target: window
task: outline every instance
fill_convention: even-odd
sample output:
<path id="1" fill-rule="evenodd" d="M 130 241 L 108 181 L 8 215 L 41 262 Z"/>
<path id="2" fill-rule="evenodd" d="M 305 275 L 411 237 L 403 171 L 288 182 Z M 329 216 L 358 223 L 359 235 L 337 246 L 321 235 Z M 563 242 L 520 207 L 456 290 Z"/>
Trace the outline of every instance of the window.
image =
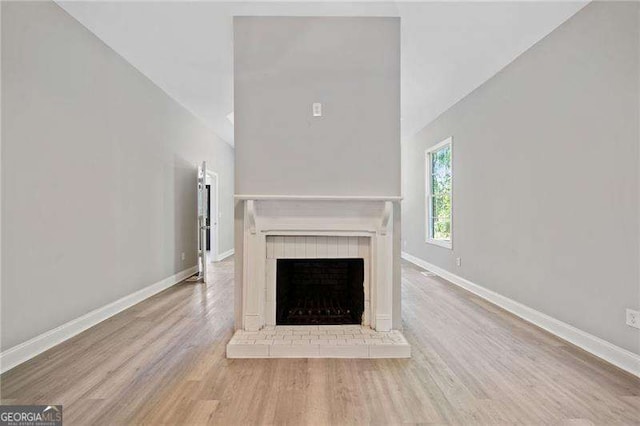
<path id="1" fill-rule="evenodd" d="M 426 242 L 452 249 L 452 137 L 450 137 L 425 151 L 425 157 L 426 163 L 425 167 L 426 173 Z"/>

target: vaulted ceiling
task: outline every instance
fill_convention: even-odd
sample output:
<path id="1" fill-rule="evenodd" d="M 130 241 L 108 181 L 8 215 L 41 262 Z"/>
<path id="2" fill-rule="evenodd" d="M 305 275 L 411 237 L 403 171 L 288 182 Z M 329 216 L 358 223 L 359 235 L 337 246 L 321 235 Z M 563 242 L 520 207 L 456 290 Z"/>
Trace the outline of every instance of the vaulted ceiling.
<path id="1" fill-rule="evenodd" d="M 453 2 L 344 2 L 340 1 L 320 2 L 241 2 L 188 2 L 58 1 L 59 5 L 167 93 L 204 122 L 226 141 L 233 145 L 233 126 L 226 116 L 233 110 L 233 38 L 232 17 L 236 15 L 319 16 L 400 16 L 402 20 L 402 138 L 409 137 L 480 85 L 583 7 L 587 2 Z"/>

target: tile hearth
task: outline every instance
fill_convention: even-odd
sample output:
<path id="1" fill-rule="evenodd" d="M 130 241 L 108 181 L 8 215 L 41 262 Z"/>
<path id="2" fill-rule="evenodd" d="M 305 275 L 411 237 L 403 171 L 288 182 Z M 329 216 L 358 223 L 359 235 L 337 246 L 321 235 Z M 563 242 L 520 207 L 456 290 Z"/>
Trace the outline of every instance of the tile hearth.
<path id="1" fill-rule="evenodd" d="M 340 325 L 310 326 L 267 326 L 256 332 L 237 330 L 227 346 L 227 358 L 410 358 L 410 346 L 400 331 L 379 332 L 360 325 Z"/>

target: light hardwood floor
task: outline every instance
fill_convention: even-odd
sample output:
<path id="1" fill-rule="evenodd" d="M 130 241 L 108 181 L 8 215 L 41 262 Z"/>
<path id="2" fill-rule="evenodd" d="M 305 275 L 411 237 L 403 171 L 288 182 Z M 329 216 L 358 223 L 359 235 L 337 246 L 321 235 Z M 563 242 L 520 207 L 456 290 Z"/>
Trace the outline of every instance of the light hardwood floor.
<path id="1" fill-rule="evenodd" d="M 290 425 L 435 423 L 457 424 L 640 424 L 640 380 L 607 364 L 496 307 L 440 279 L 423 276 L 417 267 L 403 264 L 403 302 L 404 334 L 412 345 L 412 360 L 267 359 L 263 360 L 226 360 L 225 345 L 232 334 L 232 312 L 233 260 L 213 265 L 210 285 L 182 283 L 135 306 L 1 376 L 2 403 L 64 404 L 65 424 L 286 424 Z"/>

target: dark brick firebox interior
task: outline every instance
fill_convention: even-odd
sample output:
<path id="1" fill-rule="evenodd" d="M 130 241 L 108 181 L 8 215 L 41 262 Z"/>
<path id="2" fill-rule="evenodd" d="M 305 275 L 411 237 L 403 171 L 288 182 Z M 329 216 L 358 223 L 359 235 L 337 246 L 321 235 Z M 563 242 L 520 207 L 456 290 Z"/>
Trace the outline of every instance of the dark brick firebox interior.
<path id="1" fill-rule="evenodd" d="M 276 325 L 322 325 L 345 324 L 361 324 L 364 310 L 364 259 L 277 259 L 276 304 Z"/>

